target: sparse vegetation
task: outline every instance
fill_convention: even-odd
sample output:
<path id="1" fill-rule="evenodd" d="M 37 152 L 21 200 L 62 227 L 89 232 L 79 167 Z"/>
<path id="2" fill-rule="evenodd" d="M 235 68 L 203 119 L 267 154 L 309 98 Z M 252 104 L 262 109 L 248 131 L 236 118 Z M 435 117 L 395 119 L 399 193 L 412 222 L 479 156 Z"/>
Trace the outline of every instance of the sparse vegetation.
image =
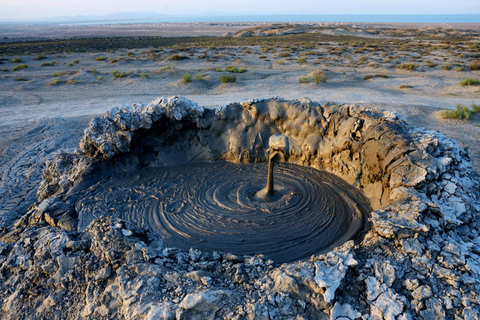
<path id="1" fill-rule="evenodd" d="M 18 77 L 20 78 L 15 78 L 15 81 L 28 81 L 28 79 L 23 77 Z"/>
<path id="2" fill-rule="evenodd" d="M 107 58 L 103 56 L 98 56 L 100 57 L 97 57 L 93 60 L 96 61 L 105 61 Z"/>
<path id="3" fill-rule="evenodd" d="M 365 75 L 363 79 L 366 80 L 367 80 L 378 77 L 381 78 L 387 78 L 387 75 L 383 74 L 379 74 L 375 75 Z"/>
<path id="4" fill-rule="evenodd" d="M 451 70 L 451 66 L 449 65 L 443 64 L 445 65 L 442 65 L 441 69 L 445 71 L 447 71 Z"/>
<path id="5" fill-rule="evenodd" d="M 311 82 L 310 78 L 309 78 L 305 76 L 304 76 L 300 78 L 300 83 L 307 84 Z"/>
<path id="6" fill-rule="evenodd" d="M 170 60 L 177 61 L 188 59 L 190 59 L 186 56 L 180 55 L 175 54 L 169 58 Z"/>
<path id="7" fill-rule="evenodd" d="M 326 74 L 324 72 L 320 71 L 315 71 L 312 76 L 312 79 L 315 84 L 317 84 L 321 82 L 326 82 Z"/>
<path id="8" fill-rule="evenodd" d="M 196 74 L 195 76 L 195 80 L 199 81 L 203 80 L 204 76 L 203 74 Z"/>
<path id="9" fill-rule="evenodd" d="M 71 85 L 83 83 L 81 81 L 77 80 L 73 79 L 75 80 L 68 80 L 65 82 L 67 85 Z"/>
<path id="10" fill-rule="evenodd" d="M 399 86 L 401 87 L 399 88 L 404 89 L 413 88 L 413 86 L 405 84 L 403 84 Z"/>
<path id="11" fill-rule="evenodd" d="M 52 60 L 54 61 L 49 62 L 45 62 L 40 65 L 40 66 L 44 67 L 47 66 L 54 66 L 56 65 L 56 61 Z"/>
<path id="12" fill-rule="evenodd" d="M 77 64 L 80 63 L 80 60 L 78 59 L 74 60 L 73 59 L 73 64 Z"/>
<path id="13" fill-rule="evenodd" d="M 13 71 L 16 71 L 24 69 L 28 67 L 26 64 L 21 64 L 17 65 L 17 66 L 13 68 Z"/>
<path id="14" fill-rule="evenodd" d="M 401 64 L 396 67 L 398 69 L 403 69 L 411 71 L 415 70 L 417 67 L 417 65 L 413 63 L 403 63 L 405 64 Z"/>
<path id="15" fill-rule="evenodd" d="M 148 74 L 145 72 L 141 72 L 140 75 L 142 79 L 148 78 Z"/>
<path id="16" fill-rule="evenodd" d="M 116 70 L 112 72 L 112 74 L 114 78 L 122 78 L 127 77 L 131 75 L 131 72 L 121 72 L 117 70 Z"/>
<path id="17" fill-rule="evenodd" d="M 31 60 L 42 60 L 47 59 L 47 56 L 43 55 L 38 55 Z"/>
<path id="18" fill-rule="evenodd" d="M 13 63 L 19 63 L 23 62 L 23 60 L 19 58 L 15 58 L 10 61 Z"/>
<path id="19" fill-rule="evenodd" d="M 220 68 L 218 68 L 217 67 L 216 72 L 222 72 L 224 71 Z"/>
<path id="20" fill-rule="evenodd" d="M 236 82 L 237 78 L 235 74 L 231 75 L 227 74 L 223 75 L 220 76 L 220 80 L 223 84 L 224 83 Z"/>
<path id="21" fill-rule="evenodd" d="M 60 79 L 56 79 L 52 81 L 47 84 L 49 86 L 55 86 L 61 83 L 61 80 Z"/>
<path id="22" fill-rule="evenodd" d="M 462 86 L 479 85 L 480 83 L 480 81 L 475 79 L 467 79 L 463 81 L 460 81 L 460 85 Z"/>
<path id="23" fill-rule="evenodd" d="M 182 76 L 183 82 L 186 83 L 190 83 L 192 79 L 191 75 L 187 72 L 185 72 Z"/>
<path id="24" fill-rule="evenodd" d="M 296 61 L 298 64 L 302 64 L 306 63 L 307 59 L 303 57 L 303 58 L 296 59 L 298 60 Z"/>
<path id="25" fill-rule="evenodd" d="M 454 110 L 448 110 L 444 109 L 441 113 L 442 118 L 447 119 L 463 119 L 467 120 L 468 119 L 474 114 L 480 112 L 480 105 L 477 105 L 472 103 L 472 107 L 470 108 L 467 107 L 461 104 L 457 104 L 456 109 Z"/>
<path id="26" fill-rule="evenodd" d="M 469 66 L 470 70 L 480 70 L 480 61 L 476 60 L 471 62 L 470 62 Z"/>
<path id="27" fill-rule="evenodd" d="M 55 77 L 59 77 L 64 75 L 66 73 L 62 72 L 58 71 L 60 72 L 55 72 L 50 76 Z"/>
<path id="28" fill-rule="evenodd" d="M 247 71 L 246 69 L 242 68 L 240 68 L 240 69 L 234 66 L 227 66 L 225 69 L 225 71 L 233 73 L 243 73 Z"/>

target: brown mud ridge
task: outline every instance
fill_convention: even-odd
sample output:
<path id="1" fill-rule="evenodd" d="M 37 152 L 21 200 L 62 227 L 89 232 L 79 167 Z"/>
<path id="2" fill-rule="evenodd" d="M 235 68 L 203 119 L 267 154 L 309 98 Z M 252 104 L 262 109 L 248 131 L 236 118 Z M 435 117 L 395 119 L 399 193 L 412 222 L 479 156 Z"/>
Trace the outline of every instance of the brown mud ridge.
<path id="1" fill-rule="evenodd" d="M 468 154 L 454 141 L 437 132 L 415 129 L 393 114 L 353 105 L 318 104 L 305 99 L 290 101 L 276 98 L 234 103 L 215 110 L 203 108 L 181 96 L 167 99 L 158 99 L 148 104 L 113 110 L 104 116 L 93 119 L 80 142 L 80 149 L 73 153 L 64 153 L 48 162 L 38 194 L 40 200 L 0 240 L 0 304 L 5 318 L 32 317 L 76 318 L 217 319 L 457 319 L 477 319 L 479 314 L 480 270 L 479 179 L 472 169 Z M 191 249 L 187 252 L 170 246 L 162 240 L 159 234 L 136 226 L 134 219 L 126 222 L 117 218 L 117 210 L 105 204 L 104 193 L 94 195 L 111 181 L 112 171 L 117 169 L 120 180 L 135 172 L 182 163 L 222 160 L 237 163 L 265 162 L 268 137 L 274 134 L 283 134 L 290 140 L 286 162 L 324 170 L 344 180 L 368 198 L 373 209 L 369 214 L 370 227 L 358 242 L 349 241 L 327 253 L 313 255 L 307 260 L 274 265 L 272 261 L 261 255 L 244 256 Z M 87 216 L 100 216 L 84 229 L 83 209 Z M 170 206 L 166 211 L 179 209 L 180 205 Z M 126 209 L 130 200 L 125 196 Z"/>

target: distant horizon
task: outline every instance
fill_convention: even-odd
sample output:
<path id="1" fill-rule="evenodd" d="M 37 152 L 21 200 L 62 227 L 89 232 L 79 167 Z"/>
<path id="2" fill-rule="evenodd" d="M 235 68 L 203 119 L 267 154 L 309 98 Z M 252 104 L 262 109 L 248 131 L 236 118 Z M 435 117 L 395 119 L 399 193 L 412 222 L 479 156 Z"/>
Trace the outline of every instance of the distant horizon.
<path id="1" fill-rule="evenodd" d="M 103 15 L 90 15 L 58 16 L 33 20 L 4 20 L 0 19 L 0 23 L 7 23 L 72 24 L 72 25 L 79 24 L 117 24 L 140 23 L 231 23 L 265 22 L 267 23 L 284 22 L 300 22 L 305 23 L 312 22 L 365 23 L 480 23 L 480 13 L 476 14 L 367 14 L 260 14 L 251 15 L 241 14 L 216 13 L 196 14 L 162 14 L 154 12 L 118 12 L 118 13 Z"/>
<path id="2" fill-rule="evenodd" d="M 312 0 L 292 2 L 291 0 L 243 0 L 237 1 L 215 0 L 181 0 L 174 2 L 163 0 L 138 0 L 134 1 L 126 0 L 77 0 L 73 1 L 55 0 L 2 0 L 2 9 L 0 13 L 0 21 L 39 21 L 55 19 L 59 17 L 67 17 L 88 16 L 99 17 L 121 13 L 129 13 L 138 15 L 144 13 L 151 13 L 159 15 L 180 16 L 265 16 L 288 15 L 428 15 L 457 15 L 480 14 L 480 2 L 468 0 L 391 0 L 387 2 L 383 0 L 344 0 L 340 2 L 333 2 L 329 0 Z"/>

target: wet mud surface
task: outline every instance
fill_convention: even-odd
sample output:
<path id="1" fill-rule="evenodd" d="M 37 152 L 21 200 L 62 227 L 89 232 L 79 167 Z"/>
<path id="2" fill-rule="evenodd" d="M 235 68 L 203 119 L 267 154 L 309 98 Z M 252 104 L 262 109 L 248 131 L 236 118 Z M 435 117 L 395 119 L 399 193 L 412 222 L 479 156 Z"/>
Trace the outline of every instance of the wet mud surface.
<path id="1" fill-rule="evenodd" d="M 356 203 L 360 193 L 345 182 L 331 174 L 311 168 L 281 162 L 274 170 L 275 178 L 275 195 L 270 201 L 259 199 L 255 194 L 266 186 L 267 163 L 238 164 L 226 162 L 201 162 L 158 168 L 144 168 L 137 171 L 110 175 L 82 192 L 75 205 L 79 218 L 79 229 L 84 229 L 97 217 L 111 215 L 131 222 L 140 227 L 160 232 L 166 244 L 186 250 L 197 248 L 210 251 L 230 252 L 239 255 L 263 253 L 278 263 L 302 259 L 321 252 L 343 238 L 352 238 L 362 227 L 362 218 L 366 211 L 365 205 Z"/>

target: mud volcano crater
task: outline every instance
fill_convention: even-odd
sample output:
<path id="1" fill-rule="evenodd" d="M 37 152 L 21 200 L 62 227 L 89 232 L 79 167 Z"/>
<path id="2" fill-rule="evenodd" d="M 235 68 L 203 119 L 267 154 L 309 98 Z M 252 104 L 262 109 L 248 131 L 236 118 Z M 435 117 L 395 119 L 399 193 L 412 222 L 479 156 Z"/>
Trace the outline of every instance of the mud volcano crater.
<path id="1" fill-rule="evenodd" d="M 307 100 L 287 101 L 277 98 L 234 103 L 218 109 L 203 108 L 182 97 L 155 100 L 147 105 L 112 110 L 104 116 L 93 119 L 80 142 L 80 150 L 49 163 L 39 193 L 40 198 L 50 198 L 56 211 L 48 216 L 52 224 L 83 230 L 95 219 L 104 216 L 119 217 L 151 231 L 159 231 L 167 245 L 187 250 L 192 247 L 212 251 L 231 252 L 238 255 L 264 254 L 277 262 L 294 261 L 327 251 L 351 239 L 359 240 L 368 228 L 367 219 L 371 210 L 390 205 L 398 195 L 391 196 L 392 190 L 400 186 L 415 185 L 419 175 L 417 163 L 425 160 L 402 123 L 396 116 L 361 107 L 322 105 Z M 288 147 L 282 154 L 283 161 L 276 168 L 276 199 L 269 201 L 258 200 L 255 195 L 266 183 L 269 138 L 279 134 L 288 139 Z"/>
<path id="2" fill-rule="evenodd" d="M 92 120 L 81 141 L 79 149 L 60 152 L 48 161 L 38 193 L 39 200 L 1 241 L 15 241 L 9 246 L 0 243 L 0 262 L 9 268 L 2 276 L 8 286 L 19 281 L 30 287 L 32 275 L 49 273 L 38 285 L 46 296 L 37 293 L 25 296 L 43 305 L 48 292 L 64 293 L 67 287 L 80 302 L 65 310 L 67 315 L 120 314 L 126 318 L 205 319 L 237 318 L 241 319 L 270 318 L 345 319 L 477 319 L 480 311 L 478 296 L 480 288 L 480 179 L 472 169 L 468 153 L 455 141 L 439 133 L 413 127 L 394 114 L 356 105 L 319 104 L 306 99 L 287 101 L 280 98 L 253 100 L 213 109 L 203 108 L 182 97 L 160 98 L 148 104 L 116 109 Z M 269 138 L 276 134 L 288 137 L 288 148 L 275 169 L 277 195 L 259 206 L 254 196 L 265 184 L 266 163 L 271 154 Z M 353 201 L 352 214 L 337 215 L 337 206 L 332 215 L 311 215 L 299 200 L 311 198 L 316 206 L 324 206 L 322 198 L 333 194 Z M 211 250 L 228 250 L 244 243 L 260 252 L 267 248 L 266 255 L 242 256 L 229 253 L 217 254 Z M 271 234 L 258 242 L 252 233 L 271 229 Z M 350 235 L 348 230 L 355 220 L 364 223 Z M 4 301 L 17 302 L 18 292 L 6 295 Z M 299 214 L 281 212 L 285 208 L 298 208 Z M 274 265 L 269 256 L 279 261 L 302 260 Z M 271 245 L 280 243 L 285 251 L 272 250 Z M 36 257 L 26 264 L 16 263 L 29 257 Z M 203 236 L 209 232 L 220 237 L 207 239 Z M 316 238 L 315 230 L 328 231 Z M 189 249 L 204 244 L 205 250 Z M 224 241 L 229 236 L 237 242 Z M 289 247 L 290 242 L 301 247 Z"/>

